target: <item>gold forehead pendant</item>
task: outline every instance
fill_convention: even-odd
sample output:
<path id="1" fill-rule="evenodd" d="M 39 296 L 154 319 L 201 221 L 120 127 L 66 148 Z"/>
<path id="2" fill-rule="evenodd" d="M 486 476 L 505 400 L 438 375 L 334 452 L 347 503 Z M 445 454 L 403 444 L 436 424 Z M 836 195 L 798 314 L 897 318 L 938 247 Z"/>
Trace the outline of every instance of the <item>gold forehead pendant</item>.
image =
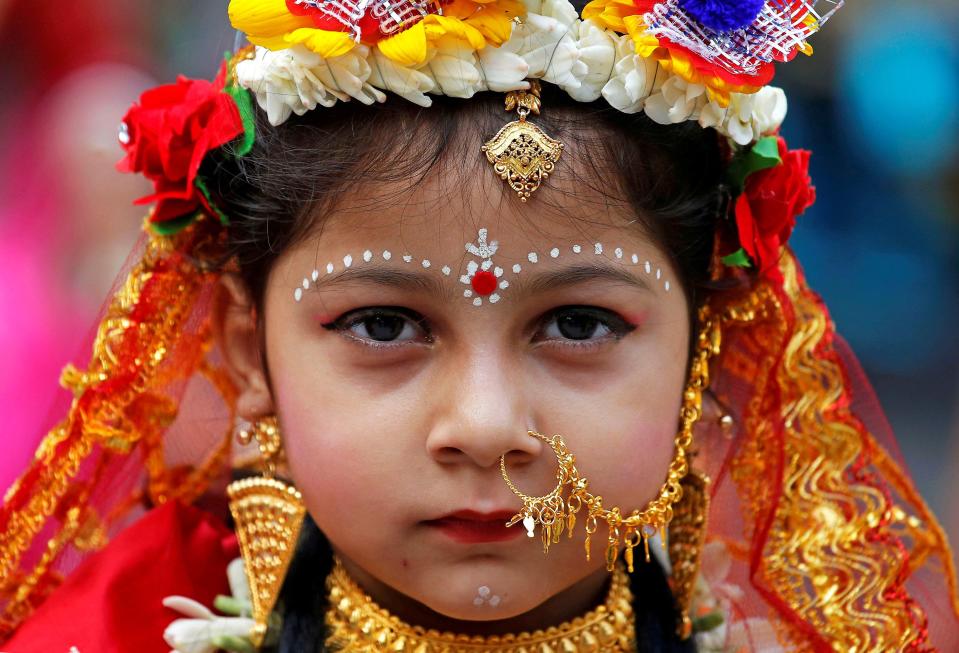
<path id="1" fill-rule="evenodd" d="M 517 111 L 520 120 L 513 121 L 502 127 L 496 135 L 481 147 L 497 175 L 517 193 L 521 201 L 526 202 L 554 170 L 564 148 L 564 144 L 551 138 L 537 126 L 526 119 L 530 112 L 539 116 L 541 103 L 540 97 L 541 89 L 538 80 L 530 80 L 530 90 L 513 91 L 507 94 L 505 101 L 505 111 Z"/>

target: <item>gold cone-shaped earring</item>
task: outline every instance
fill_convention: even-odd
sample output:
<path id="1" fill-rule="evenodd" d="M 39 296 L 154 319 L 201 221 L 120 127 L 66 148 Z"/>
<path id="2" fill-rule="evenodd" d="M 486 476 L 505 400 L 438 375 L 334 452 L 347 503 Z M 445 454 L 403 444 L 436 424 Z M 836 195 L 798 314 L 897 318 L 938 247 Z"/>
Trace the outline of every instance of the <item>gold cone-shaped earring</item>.
<path id="1" fill-rule="evenodd" d="M 668 548 L 671 566 L 670 585 L 680 613 L 680 622 L 677 629 L 680 637 L 685 640 L 692 635 L 692 621 L 689 615 L 697 577 L 700 569 L 702 553 L 705 541 L 709 503 L 709 481 L 707 477 L 691 470 L 681 481 L 682 497 L 673 507 L 673 519 L 669 524 Z"/>
<path id="2" fill-rule="evenodd" d="M 274 477 L 282 445 L 276 416 L 257 420 L 250 431 L 241 431 L 237 437 L 243 445 L 256 440 L 262 457 L 263 475 L 234 481 L 227 488 L 231 512 L 234 519 L 246 576 L 251 592 L 254 625 L 250 637 L 254 646 L 261 647 L 267 632 L 269 617 L 275 605 L 285 576 L 294 554 L 296 544 L 305 514 L 305 507 L 300 492 L 293 487 Z"/>

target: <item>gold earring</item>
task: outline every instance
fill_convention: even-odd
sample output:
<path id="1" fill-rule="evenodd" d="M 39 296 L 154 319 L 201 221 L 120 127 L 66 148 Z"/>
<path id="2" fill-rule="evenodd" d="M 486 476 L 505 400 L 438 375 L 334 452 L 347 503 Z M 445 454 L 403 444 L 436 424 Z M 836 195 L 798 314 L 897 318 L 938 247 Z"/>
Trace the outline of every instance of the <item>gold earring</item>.
<path id="1" fill-rule="evenodd" d="M 674 506 L 682 498 L 684 491 L 682 483 L 689 473 L 688 451 L 692 444 L 693 427 L 702 415 L 702 393 L 708 386 L 708 363 L 710 358 L 719 353 L 721 337 L 719 322 L 711 318 L 708 309 L 704 307 L 700 312 L 701 330 L 699 334 L 680 413 L 681 426 L 674 443 L 675 451 L 666 479 L 657 496 L 641 511 L 634 510 L 626 517 L 618 507 L 604 509 L 602 497 L 594 495 L 588 491 L 588 482 L 575 467 L 575 459 L 559 435 L 549 439 L 534 432 L 528 433 L 551 444 L 561 465 L 557 475 L 560 486 L 544 498 L 530 498 L 518 491 L 510 480 L 506 471 L 505 456 L 501 456 L 500 464 L 503 477 L 512 491 L 525 501 L 523 510 L 509 521 L 510 526 L 521 519 L 527 524 L 536 522 L 536 513 L 531 508 L 548 505 L 542 500 L 548 498 L 550 511 L 545 514 L 550 524 L 557 524 L 550 535 L 545 526 L 543 535 L 544 549 L 548 549 L 549 543 L 558 541 L 558 534 L 565 524 L 570 532 L 577 512 L 585 506 L 587 513 L 585 523 L 586 537 L 585 542 L 586 558 L 590 559 L 591 536 L 597 531 L 599 521 L 606 521 L 608 529 L 606 556 L 607 570 L 612 571 L 618 558 L 620 545 L 625 544 L 624 556 L 629 572 L 633 571 L 633 548 L 643 544 L 646 561 L 650 561 L 649 538 L 660 532 L 664 548 L 666 544 L 665 532 L 674 515 Z M 562 494 L 564 485 L 570 486 L 570 497 L 564 500 Z"/>
<path id="2" fill-rule="evenodd" d="M 674 507 L 674 519 L 669 525 L 668 549 L 671 566 L 670 584 L 680 615 L 677 630 L 679 636 L 684 640 L 689 638 L 692 633 L 692 621 L 689 613 L 701 562 L 701 556 L 705 541 L 709 504 L 709 478 L 691 470 L 682 481 L 683 497 Z"/>
<path id="3" fill-rule="evenodd" d="M 263 465 L 263 476 L 246 478 L 231 483 L 227 489 L 244 565 L 245 573 L 251 592 L 254 626 L 249 637 L 255 647 L 260 647 L 267 633 L 269 617 L 275 605 L 285 576 L 295 551 L 295 547 L 306 511 L 300 492 L 293 487 L 274 477 L 282 446 L 277 419 L 272 416 L 257 421 L 250 431 L 241 431 L 237 436 L 242 445 L 255 441 L 258 445 Z"/>

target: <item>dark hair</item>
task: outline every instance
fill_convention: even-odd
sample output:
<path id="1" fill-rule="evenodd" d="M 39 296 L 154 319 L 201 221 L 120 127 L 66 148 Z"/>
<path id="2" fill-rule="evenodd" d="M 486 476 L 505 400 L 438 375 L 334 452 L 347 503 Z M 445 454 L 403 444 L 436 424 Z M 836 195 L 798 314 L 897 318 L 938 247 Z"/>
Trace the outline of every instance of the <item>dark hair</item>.
<path id="1" fill-rule="evenodd" d="M 231 222 L 229 250 L 259 307 L 272 265 L 283 251 L 308 235 L 316 233 L 341 197 L 368 197 L 368 193 L 348 195 L 361 181 L 366 189 L 401 181 L 413 187 L 444 164 L 452 161 L 462 183 L 472 171 L 463 166 L 488 166 L 478 147 L 511 118 L 504 112 L 502 94 L 481 94 L 467 102 L 438 96 L 428 110 L 391 96 L 384 105 L 368 107 L 353 102 L 313 111 L 273 128 L 258 111 L 257 140 L 252 153 L 238 160 L 226 153 L 208 158 L 201 171 Z M 603 202 L 621 202 L 633 208 L 639 228 L 670 257 L 687 295 L 691 323 L 695 323 L 695 309 L 708 293 L 714 236 L 726 202 L 722 183 L 726 157 L 716 133 L 691 123 L 661 127 L 642 114 L 626 115 L 603 104 L 578 104 L 561 91 L 545 88 L 543 114 L 535 118 L 545 131 L 567 145 L 556 174 L 533 198 L 529 206 L 550 205 L 561 208 L 567 187 L 586 188 Z M 280 599 L 286 607 L 279 652 L 323 651 L 324 579 L 332 564 L 329 543 L 309 518 Z M 692 640 L 681 642 L 675 634 L 677 612 L 662 570 L 655 562 L 639 566 L 633 577 L 639 651 L 694 651 Z M 371 197 L 370 210 L 389 197 Z M 561 184 L 564 175 L 572 178 L 576 184 Z"/>

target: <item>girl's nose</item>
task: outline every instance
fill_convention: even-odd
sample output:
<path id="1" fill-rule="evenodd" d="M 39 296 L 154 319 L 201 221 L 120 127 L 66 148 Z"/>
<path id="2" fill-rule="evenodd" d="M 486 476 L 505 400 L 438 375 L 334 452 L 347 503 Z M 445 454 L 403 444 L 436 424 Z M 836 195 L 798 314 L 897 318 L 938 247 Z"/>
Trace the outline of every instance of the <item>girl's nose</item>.
<path id="1" fill-rule="evenodd" d="M 511 465 L 532 461 L 542 453 L 543 443 L 527 434 L 533 419 L 521 371 L 510 367 L 508 362 L 488 351 L 476 351 L 458 365 L 448 378 L 438 380 L 432 400 L 438 402 L 437 417 L 430 430 L 426 444 L 430 455 L 440 463 L 454 463 L 468 460 L 482 469 L 498 465 L 500 457 L 507 454 Z"/>

